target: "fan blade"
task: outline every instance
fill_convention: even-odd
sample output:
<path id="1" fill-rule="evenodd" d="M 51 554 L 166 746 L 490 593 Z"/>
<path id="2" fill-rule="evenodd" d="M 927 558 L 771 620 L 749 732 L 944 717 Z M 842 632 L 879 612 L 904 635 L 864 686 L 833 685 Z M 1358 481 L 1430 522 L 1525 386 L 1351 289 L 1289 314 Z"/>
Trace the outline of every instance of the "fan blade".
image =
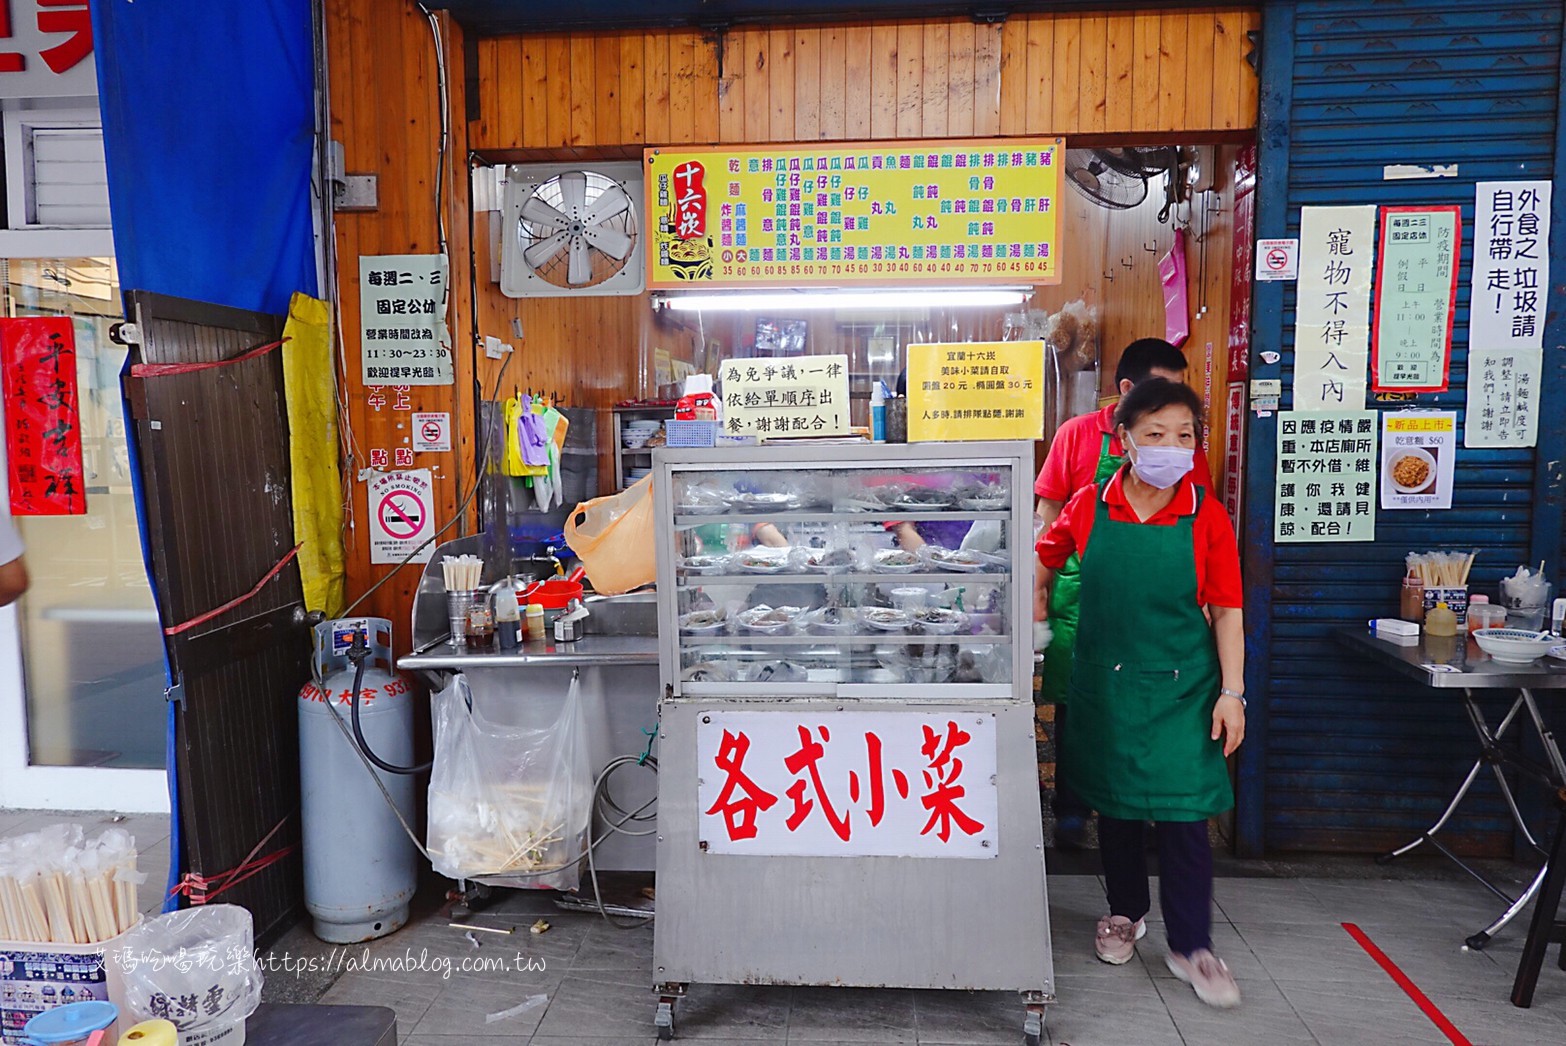
<path id="1" fill-rule="evenodd" d="M 589 244 L 616 260 L 623 260 L 631 251 L 634 242 L 629 235 L 614 229 L 602 226 L 592 226 L 585 229 L 583 235 Z"/>
<path id="2" fill-rule="evenodd" d="M 521 219 L 537 224 L 562 228 L 570 224 L 570 219 L 562 212 L 534 194 L 525 202 L 520 213 Z"/>
<path id="3" fill-rule="evenodd" d="M 569 238 L 569 234 L 565 232 L 560 232 L 546 239 L 533 243 L 524 250 L 523 255 L 524 260 L 530 269 L 537 270 L 560 253 Z"/>
<path id="4" fill-rule="evenodd" d="M 593 204 L 583 219 L 586 224 L 597 225 L 620 215 L 630 208 L 630 200 L 628 194 L 617 184 L 612 184 Z"/>
<path id="5" fill-rule="evenodd" d="M 574 219 L 581 217 L 585 206 L 587 177 L 584 171 L 569 171 L 559 175 L 559 182 L 562 194 L 563 211 Z"/>
<path id="6" fill-rule="evenodd" d="M 583 237 L 579 236 L 571 240 L 568 274 L 568 284 L 573 285 L 584 285 L 590 283 L 592 278 L 592 267 L 589 245 Z"/>

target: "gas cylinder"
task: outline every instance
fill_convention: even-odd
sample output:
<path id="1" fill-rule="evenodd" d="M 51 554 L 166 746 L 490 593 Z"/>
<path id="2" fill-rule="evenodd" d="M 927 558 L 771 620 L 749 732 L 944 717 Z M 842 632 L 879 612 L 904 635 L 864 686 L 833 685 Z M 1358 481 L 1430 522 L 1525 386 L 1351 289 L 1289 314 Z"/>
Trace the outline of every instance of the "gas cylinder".
<path id="1" fill-rule="evenodd" d="M 298 705 L 305 902 L 318 937 L 328 943 L 357 943 L 389 934 L 405 924 L 416 885 L 418 854 L 356 750 L 352 737 L 350 696 L 356 671 L 347 656 L 356 631 L 365 630 L 370 649 L 359 691 L 360 723 L 365 742 L 381 760 L 399 766 L 413 765 L 414 702 L 410 683 L 392 668 L 391 622 L 377 618 L 325 620 L 314 629 L 315 678 L 300 691 Z M 374 770 L 409 824 L 414 824 L 415 777 Z"/>

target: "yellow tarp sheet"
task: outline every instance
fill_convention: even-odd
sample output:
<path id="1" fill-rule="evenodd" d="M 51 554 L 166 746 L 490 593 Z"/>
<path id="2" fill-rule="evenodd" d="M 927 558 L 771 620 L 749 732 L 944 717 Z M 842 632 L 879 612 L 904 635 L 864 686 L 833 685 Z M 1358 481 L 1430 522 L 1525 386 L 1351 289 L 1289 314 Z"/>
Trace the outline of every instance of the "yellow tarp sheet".
<path id="1" fill-rule="evenodd" d="M 330 309 L 328 303 L 297 292 L 292 297 L 283 336 L 288 339 L 281 349 L 289 427 L 295 540 L 302 545 L 298 559 L 306 607 L 334 618 L 344 606 L 345 592 L 342 496 Z"/>

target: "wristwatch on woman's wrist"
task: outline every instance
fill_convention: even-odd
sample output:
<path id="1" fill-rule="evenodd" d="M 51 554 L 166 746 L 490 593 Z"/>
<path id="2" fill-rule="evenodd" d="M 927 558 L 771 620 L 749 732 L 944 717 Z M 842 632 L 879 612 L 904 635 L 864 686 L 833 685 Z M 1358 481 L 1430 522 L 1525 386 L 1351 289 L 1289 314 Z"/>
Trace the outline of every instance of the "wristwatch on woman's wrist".
<path id="1" fill-rule="evenodd" d="M 1243 708 L 1248 707 L 1245 695 L 1241 692 L 1226 687 L 1222 687 L 1219 692 L 1221 696 L 1229 696 L 1240 700 Z"/>

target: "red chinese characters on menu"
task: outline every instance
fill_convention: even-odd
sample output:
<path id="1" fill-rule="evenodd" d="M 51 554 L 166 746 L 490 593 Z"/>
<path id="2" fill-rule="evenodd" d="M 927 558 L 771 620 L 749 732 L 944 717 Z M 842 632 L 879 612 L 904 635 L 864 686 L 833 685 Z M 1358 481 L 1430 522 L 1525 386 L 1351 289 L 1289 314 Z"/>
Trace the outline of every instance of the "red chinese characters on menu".
<path id="1" fill-rule="evenodd" d="M 13 515 L 70 515 L 86 513 L 86 502 L 80 434 L 76 358 L 72 324 L 68 318 L 0 319 L 0 385 L 4 398 L 10 506 Z"/>
<path id="2" fill-rule="evenodd" d="M 675 168 L 672 175 L 674 194 L 675 224 L 675 236 L 682 240 L 698 239 L 706 235 L 707 194 L 704 185 L 704 166 L 696 161 L 689 161 Z"/>
<path id="3" fill-rule="evenodd" d="M 912 802 L 922 809 L 923 826 L 917 834 L 949 842 L 957 832 L 973 837 L 988 827 L 964 808 L 962 749 L 974 739 L 954 721 L 947 721 L 941 730 L 923 725 L 923 743 L 917 753 L 924 789 L 915 793 L 909 774 L 890 764 L 908 753 L 886 753 L 887 739 L 873 730 L 834 740 L 827 726 L 797 724 L 798 747 L 781 761 L 792 782 L 781 797 L 757 783 L 758 774 L 748 732 L 725 730 L 712 763 L 721 776 L 722 790 L 704 813 L 722 817 L 729 841 L 756 839 L 759 816 L 785 799 L 788 813 L 780 828 L 792 835 L 817 820 L 842 842 L 851 842 L 856 830 L 874 830 L 882 824 L 890 804 Z M 821 769 L 829 744 L 848 747 L 856 765 L 864 767 L 830 779 Z"/>

